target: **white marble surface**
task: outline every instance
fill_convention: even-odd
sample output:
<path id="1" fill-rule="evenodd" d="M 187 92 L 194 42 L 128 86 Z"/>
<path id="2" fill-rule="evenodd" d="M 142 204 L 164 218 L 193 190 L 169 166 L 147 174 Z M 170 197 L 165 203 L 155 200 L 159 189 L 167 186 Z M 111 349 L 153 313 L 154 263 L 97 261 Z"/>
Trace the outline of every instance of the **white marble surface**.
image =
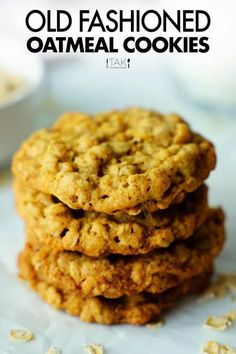
<path id="1" fill-rule="evenodd" d="M 211 339 L 236 346 L 236 325 L 223 333 L 203 328 L 203 323 L 208 315 L 219 314 L 224 314 L 231 309 L 236 309 L 236 304 L 232 302 L 230 298 L 203 303 L 193 298 L 187 300 L 165 316 L 166 324 L 160 329 L 149 329 L 145 327 L 119 326 L 106 327 L 98 325 L 81 323 L 79 319 L 71 317 L 65 314 L 54 310 L 44 303 L 23 283 L 16 278 L 16 257 L 24 242 L 23 225 L 15 213 L 10 179 L 1 180 L 0 187 L 0 325 L 0 354 L 43 354 L 49 346 L 54 345 L 60 347 L 65 354 L 72 354 L 83 353 L 83 348 L 85 344 L 97 342 L 105 346 L 107 354 L 151 354 L 155 353 L 166 354 L 195 354 L 199 353 L 203 343 Z M 227 215 L 227 229 L 228 237 L 225 249 L 217 261 L 217 269 L 223 271 L 236 270 L 236 207 L 235 203 L 236 189 L 235 181 L 236 165 L 236 125 L 234 121 L 210 116 L 205 113 L 196 111 L 191 114 L 193 126 L 209 136 L 216 144 L 218 156 L 218 165 L 216 170 L 209 179 L 210 191 L 210 197 L 212 204 L 219 204 L 223 206 Z M 31 328 L 36 334 L 36 340 L 30 343 L 14 343 L 9 341 L 8 334 L 10 328 Z M 185 114 L 190 116 L 190 107 L 185 107 Z"/>

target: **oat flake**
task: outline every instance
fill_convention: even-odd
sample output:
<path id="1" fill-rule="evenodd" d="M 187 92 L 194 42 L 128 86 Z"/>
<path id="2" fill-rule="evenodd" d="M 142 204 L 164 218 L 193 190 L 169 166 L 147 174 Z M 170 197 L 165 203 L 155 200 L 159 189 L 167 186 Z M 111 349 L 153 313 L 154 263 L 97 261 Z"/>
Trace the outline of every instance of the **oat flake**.
<path id="1" fill-rule="evenodd" d="M 236 293 L 236 272 L 231 272 L 233 273 L 220 273 L 217 275 L 217 279 L 213 282 L 203 294 L 202 298 L 204 299 L 213 298 L 221 298 L 225 297 L 228 293 Z"/>
<path id="2" fill-rule="evenodd" d="M 202 354 L 236 354 L 236 349 L 231 347 L 227 345 L 220 344 L 216 342 L 212 341 L 209 341 L 204 347 L 202 351 Z"/>
<path id="3" fill-rule="evenodd" d="M 92 345 L 87 345 L 85 348 L 85 352 L 88 354 L 104 354 L 104 351 L 102 345 L 98 344 L 90 344 Z"/>
<path id="4" fill-rule="evenodd" d="M 34 339 L 35 337 L 34 333 L 28 330 L 18 329 L 11 329 L 9 333 L 10 338 L 13 340 L 24 342 L 28 342 Z"/>
<path id="5" fill-rule="evenodd" d="M 62 354 L 62 352 L 59 348 L 55 347 L 50 347 L 46 352 L 46 354 Z"/>
<path id="6" fill-rule="evenodd" d="M 150 329 L 154 329 L 162 327 L 164 325 L 164 321 L 162 320 L 159 321 L 155 323 L 150 323 L 145 326 Z"/>
<path id="7" fill-rule="evenodd" d="M 236 312 L 234 311 L 230 311 L 227 315 L 221 316 L 209 316 L 205 323 L 206 327 L 207 327 L 223 331 L 232 326 L 234 319 L 235 321 L 236 316 Z"/>

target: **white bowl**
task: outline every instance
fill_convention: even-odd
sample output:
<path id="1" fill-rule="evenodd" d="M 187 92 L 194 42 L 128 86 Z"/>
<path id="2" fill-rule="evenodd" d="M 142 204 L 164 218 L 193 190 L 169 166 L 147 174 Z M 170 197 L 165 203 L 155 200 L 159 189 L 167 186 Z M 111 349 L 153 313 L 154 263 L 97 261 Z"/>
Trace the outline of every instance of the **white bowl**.
<path id="1" fill-rule="evenodd" d="M 24 138 L 40 126 L 40 120 L 39 115 L 43 108 L 43 100 L 45 95 L 44 74 L 44 67 L 42 62 L 39 57 L 29 53 L 24 45 L 11 37 L 0 35 L 0 46 L 5 49 L 0 51 L 0 70 L 3 69 L 10 73 L 22 76 L 26 82 L 25 88 L 24 88 L 3 103 L 0 103 L 0 168 L 8 163 L 9 163 L 13 153 L 18 147 Z"/>

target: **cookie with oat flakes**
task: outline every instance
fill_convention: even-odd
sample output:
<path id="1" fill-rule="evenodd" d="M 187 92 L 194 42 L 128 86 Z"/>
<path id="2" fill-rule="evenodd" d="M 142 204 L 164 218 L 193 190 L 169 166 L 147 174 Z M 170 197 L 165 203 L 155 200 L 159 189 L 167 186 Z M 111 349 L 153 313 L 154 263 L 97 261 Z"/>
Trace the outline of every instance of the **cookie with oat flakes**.
<path id="1" fill-rule="evenodd" d="M 185 295 L 189 293 L 195 293 L 203 291 L 208 285 L 213 268 L 211 264 L 205 271 L 205 272 L 194 277 L 186 280 L 177 286 L 158 294 L 153 294 L 143 293 L 130 296 L 126 296 L 116 299 L 108 299 L 101 297 L 85 297 L 79 294 L 77 290 L 66 292 L 62 286 L 56 287 L 42 279 L 40 271 L 36 271 L 31 262 L 30 254 L 26 252 L 22 252 L 19 258 L 20 276 L 39 294 L 42 299 L 57 309 L 63 310 L 72 315 L 79 316 L 82 321 L 89 322 L 96 322 L 102 324 L 109 324 L 127 323 L 135 325 L 142 325 L 159 319 L 161 313 L 172 306 Z"/>
<path id="2" fill-rule="evenodd" d="M 130 256 L 112 255 L 97 258 L 89 257 L 77 252 L 61 251 L 52 248 L 45 244 L 40 244 L 33 234 L 33 230 L 28 230 L 30 243 L 26 246 L 25 252 L 29 252 L 34 269 L 40 273 L 43 280 L 57 287 L 62 287 L 66 292 L 77 291 L 85 296 L 103 296 L 109 298 L 117 298 L 124 295 L 133 295 L 144 291 L 152 293 L 158 293 L 166 290 L 180 283 L 184 280 L 203 272 L 220 252 L 224 243 L 224 235 L 223 214 L 220 209 L 211 209 L 207 219 L 189 240 L 175 241 L 171 246 L 165 249 L 159 249 L 145 255 Z"/>
<path id="3" fill-rule="evenodd" d="M 78 113 L 67 113 L 58 120 L 51 129 L 46 129 L 36 132 L 23 143 L 13 160 L 13 173 L 29 186 L 39 191 L 53 195 L 71 208 L 89 210 L 111 214 L 117 211 L 124 210 L 130 214 L 137 214 L 144 210 L 152 211 L 166 208 L 173 203 L 180 202 L 186 194 L 198 188 L 208 176 L 211 170 L 215 167 L 216 159 L 214 147 L 210 142 L 192 131 L 184 120 L 174 114 L 161 114 L 157 112 L 136 108 L 116 111 L 89 116 Z"/>
<path id="4" fill-rule="evenodd" d="M 122 213 L 118 213 L 111 215 L 91 211 L 75 210 L 72 209 L 51 195 L 31 189 L 18 180 L 15 180 L 14 188 L 17 210 L 26 222 L 28 229 L 34 230 L 34 237 L 38 238 L 39 242 L 48 244 L 50 247 L 62 250 L 78 251 L 89 256 L 95 257 L 102 256 L 113 253 L 125 255 L 142 254 L 148 253 L 158 248 L 166 248 L 174 241 L 180 239 L 186 239 L 191 236 L 194 232 L 205 220 L 208 214 L 207 191 L 207 187 L 203 185 L 196 191 L 188 194 L 182 202 L 171 206 L 167 209 L 161 210 L 151 213 L 147 211 L 134 216 Z"/>

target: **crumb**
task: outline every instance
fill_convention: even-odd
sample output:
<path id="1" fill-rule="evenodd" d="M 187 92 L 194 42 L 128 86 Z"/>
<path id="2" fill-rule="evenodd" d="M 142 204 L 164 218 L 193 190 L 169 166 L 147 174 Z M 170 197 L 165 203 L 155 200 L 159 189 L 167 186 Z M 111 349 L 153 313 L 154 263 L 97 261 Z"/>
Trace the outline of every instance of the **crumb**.
<path id="1" fill-rule="evenodd" d="M 88 354 L 103 354 L 104 352 L 102 345 L 98 344 L 92 344 L 85 346 L 85 352 Z"/>
<path id="2" fill-rule="evenodd" d="M 62 352 L 59 348 L 55 347 L 51 347 L 47 349 L 46 354 L 62 354 Z"/>
<path id="3" fill-rule="evenodd" d="M 221 298 L 225 297 L 228 293 L 236 293 L 236 272 L 231 272 L 233 273 L 220 273 L 218 274 L 216 279 L 208 288 L 203 294 L 201 298 L 202 299 L 208 299 Z"/>
<path id="4" fill-rule="evenodd" d="M 202 354 L 236 354 L 236 349 L 233 348 L 227 345 L 220 344 L 216 342 L 212 341 L 209 341 L 204 347 L 202 351 Z"/>
<path id="5" fill-rule="evenodd" d="M 34 333 L 28 330 L 18 329 L 12 329 L 11 331 L 10 329 L 9 335 L 12 340 L 15 340 L 23 342 L 27 342 L 32 340 L 36 338 L 35 337 Z"/>
<path id="6" fill-rule="evenodd" d="M 150 323 L 145 326 L 150 329 L 154 329 L 162 327 L 164 325 L 164 321 L 162 320 L 159 321 L 155 323 Z"/>
<path id="7" fill-rule="evenodd" d="M 209 316 L 205 323 L 205 326 L 211 328 L 223 331 L 232 326 L 234 319 L 235 321 L 236 316 L 236 312 L 234 311 L 230 311 L 227 315 L 221 316 Z"/>

